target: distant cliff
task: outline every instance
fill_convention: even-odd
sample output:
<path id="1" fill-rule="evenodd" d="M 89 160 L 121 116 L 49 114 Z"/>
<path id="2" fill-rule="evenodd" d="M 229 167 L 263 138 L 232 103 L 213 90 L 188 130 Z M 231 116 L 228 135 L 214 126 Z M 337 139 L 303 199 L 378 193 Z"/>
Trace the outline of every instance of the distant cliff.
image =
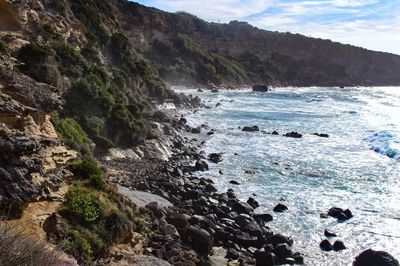
<path id="1" fill-rule="evenodd" d="M 297 34 L 281 33 L 262 30 L 243 22 L 232 21 L 228 24 L 209 23 L 189 14 L 183 13 L 169 13 L 146 7 L 136 3 L 125 1 L 115 1 L 114 5 L 118 8 L 118 20 L 123 30 L 134 43 L 136 48 L 142 52 L 157 65 L 160 75 L 166 80 L 173 83 L 196 82 L 202 84 L 210 83 L 234 85 L 250 84 L 256 82 L 262 82 L 279 85 L 311 86 L 390 85 L 400 85 L 400 56 L 387 53 L 375 52 L 352 46 L 319 39 L 310 38 Z"/>

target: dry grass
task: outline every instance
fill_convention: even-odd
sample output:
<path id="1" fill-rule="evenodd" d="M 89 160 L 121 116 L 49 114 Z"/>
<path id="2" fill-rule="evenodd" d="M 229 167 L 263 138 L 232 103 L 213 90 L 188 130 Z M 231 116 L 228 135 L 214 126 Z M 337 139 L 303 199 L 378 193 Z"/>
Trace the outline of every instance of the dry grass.
<path id="1" fill-rule="evenodd" d="M 61 265 L 64 263 L 61 259 L 61 253 L 55 249 L 51 249 L 42 241 L 35 239 L 31 235 L 26 233 L 23 226 L 19 225 L 12 225 L 0 219 L 0 266 L 46 266 Z"/>

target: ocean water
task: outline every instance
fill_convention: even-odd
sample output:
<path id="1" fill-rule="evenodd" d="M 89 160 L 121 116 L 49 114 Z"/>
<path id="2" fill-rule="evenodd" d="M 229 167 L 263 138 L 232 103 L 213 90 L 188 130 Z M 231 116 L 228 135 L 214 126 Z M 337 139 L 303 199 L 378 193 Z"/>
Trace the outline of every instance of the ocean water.
<path id="1" fill-rule="evenodd" d="M 308 88 L 279 88 L 267 93 L 255 93 L 248 89 L 211 93 L 179 88 L 182 92 L 200 96 L 207 105 L 213 107 L 218 103 L 222 103 L 218 108 L 202 109 L 195 113 L 185 113 L 190 125 L 195 126 L 206 124 L 216 130 L 216 134 L 210 137 L 204 147 L 205 153 L 222 152 L 224 161 L 218 164 L 210 164 L 210 171 L 197 175 L 213 179 L 220 191 L 233 188 L 238 197 L 246 201 L 253 193 L 260 206 L 255 212 L 267 212 L 273 214 L 275 220 L 268 224 L 274 231 L 292 236 L 295 242 L 293 249 L 304 254 L 306 265 L 351 265 L 353 258 L 363 250 L 370 248 L 388 251 L 400 260 L 400 88 L 323 88 L 312 87 Z M 339 237 L 330 240 L 343 240 L 348 249 L 340 252 L 322 252 L 318 245 L 324 238 L 324 228 L 336 232 Z M 340 223 L 334 218 L 322 219 L 319 214 L 334 206 L 351 209 L 355 217 L 348 221 Z M 240 131 L 238 127 L 248 126 L 257 125 L 262 130 L 270 132 L 277 130 L 281 136 L 268 135 L 262 132 L 249 133 Z M 282 202 L 290 208 L 287 212 L 280 214 L 273 213 L 272 209 L 278 202 Z M 284 138 L 282 133 L 296 131 L 304 135 L 302 139 Z M 330 138 L 321 138 L 311 134 L 315 132 L 329 134 Z M 235 186 L 228 183 L 232 179 L 240 181 L 241 185 Z M 244 174 L 246 170 L 256 171 L 255 175 Z M 221 169 L 224 175 L 218 174 Z"/>

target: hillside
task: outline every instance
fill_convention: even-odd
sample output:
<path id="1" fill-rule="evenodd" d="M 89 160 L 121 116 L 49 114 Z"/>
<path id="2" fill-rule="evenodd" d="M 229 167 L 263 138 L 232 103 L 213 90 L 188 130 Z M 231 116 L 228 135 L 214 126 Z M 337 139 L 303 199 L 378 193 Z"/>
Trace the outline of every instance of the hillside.
<path id="1" fill-rule="evenodd" d="M 183 13 L 169 13 L 146 7 L 136 3 L 124 1 L 117 1 L 119 23 L 126 34 L 136 45 L 137 49 L 145 54 L 157 64 L 160 73 L 163 78 L 173 83 L 188 82 L 226 84 L 234 86 L 259 82 L 281 85 L 310 86 L 391 85 L 400 85 L 400 56 L 386 53 L 369 51 L 365 49 L 333 42 L 328 40 L 309 38 L 298 34 L 282 33 L 261 30 L 243 22 L 232 21 L 228 24 L 209 23 L 189 14 Z"/>
<path id="2" fill-rule="evenodd" d="M 193 172 L 209 170 L 204 152 L 199 152 L 204 142 L 193 135 L 203 133 L 209 136 L 216 133 L 205 124 L 193 129 L 179 113 L 166 114 L 158 106 L 171 101 L 178 107 L 196 108 L 202 105 L 199 98 L 176 93 L 167 86 L 173 84 L 200 87 L 237 87 L 259 83 L 271 85 L 400 85 L 400 57 L 297 35 L 263 31 L 245 23 L 213 24 L 184 13 L 172 14 L 123 0 L 0 0 L 0 212 L 0 229 L 13 223 L 29 225 L 22 235 L 45 241 L 51 247 L 60 247 L 73 261 L 83 265 L 123 265 L 122 258 L 128 266 L 136 263 L 137 256 L 144 254 L 154 256 L 176 265 L 209 265 L 209 256 L 215 246 L 229 246 L 231 259 L 250 265 L 270 254 L 264 247 L 275 248 L 283 242 L 290 246 L 294 243 L 289 237 L 273 233 L 265 224 L 273 219 L 269 214 L 254 214 L 252 206 L 237 199 L 233 191 L 219 193 L 211 180 L 194 177 Z M 119 186 L 151 194 L 150 200 L 157 195 L 169 201 L 168 208 L 150 203 L 139 205 L 119 190 Z M 232 211 L 246 214 L 247 228 L 228 221 Z M 303 255 L 289 251 L 292 256 L 279 258 L 279 263 L 303 263 Z M 34 265 L 49 265 L 35 260 L 35 249 L 26 254 Z M 0 265 L 17 265 L 1 259 L 14 257 L 12 245 L 8 257 L 0 256 Z M 259 247 L 260 253 L 255 252 L 253 247 Z"/>

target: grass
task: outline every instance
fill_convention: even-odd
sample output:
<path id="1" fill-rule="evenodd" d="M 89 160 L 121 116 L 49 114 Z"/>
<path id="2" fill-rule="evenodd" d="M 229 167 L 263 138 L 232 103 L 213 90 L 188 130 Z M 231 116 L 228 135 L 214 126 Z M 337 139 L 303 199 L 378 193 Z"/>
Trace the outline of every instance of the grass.
<path id="1" fill-rule="evenodd" d="M 25 231 L 23 225 L 17 225 L 13 226 L 2 220 L 0 220 L 0 265 L 14 266 L 18 266 L 22 265 L 27 266 L 34 266 L 38 265 L 45 266 L 61 265 L 63 263 L 61 259 L 61 253 L 54 249 L 49 249 L 45 243 L 39 240 Z"/>

